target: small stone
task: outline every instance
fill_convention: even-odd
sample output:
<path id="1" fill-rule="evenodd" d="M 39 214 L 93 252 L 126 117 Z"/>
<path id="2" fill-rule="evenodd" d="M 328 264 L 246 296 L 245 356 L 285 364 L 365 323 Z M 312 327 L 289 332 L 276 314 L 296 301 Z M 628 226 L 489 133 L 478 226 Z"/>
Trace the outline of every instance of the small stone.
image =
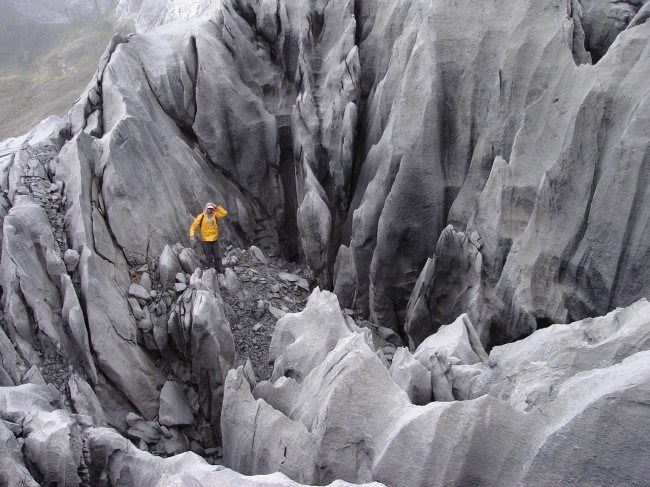
<path id="1" fill-rule="evenodd" d="M 132 312 L 136 320 L 140 320 L 144 318 L 145 314 L 137 300 L 133 298 L 128 298 L 128 301 L 132 310 Z"/>
<path id="2" fill-rule="evenodd" d="M 135 413 L 130 412 L 126 414 L 125 420 L 128 426 L 132 427 L 133 426 L 139 422 L 144 420 L 143 418 Z"/>
<path id="3" fill-rule="evenodd" d="M 286 311 L 276 308 L 273 306 L 269 306 L 268 309 L 269 313 L 276 319 L 280 319 L 282 317 L 286 314 Z"/>
<path id="4" fill-rule="evenodd" d="M 67 272 L 74 272 L 78 264 L 80 259 L 80 255 L 75 249 L 69 249 L 65 251 L 63 260 L 66 266 Z"/>
<path id="5" fill-rule="evenodd" d="M 275 284 L 271 286 L 271 291 L 274 293 L 279 293 L 280 290 L 280 286 L 277 284 Z"/>
<path id="6" fill-rule="evenodd" d="M 138 321 L 138 328 L 142 330 L 143 332 L 147 332 L 151 330 L 153 327 L 153 325 L 149 317 L 144 317 Z"/>
<path id="7" fill-rule="evenodd" d="M 205 455 L 208 456 L 222 456 L 222 453 L 223 451 L 221 447 L 215 447 L 213 448 L 209 448 L 205 450 Z"/>
<path id="8" fill-rule="evenodd" d="M 395 332 L 395 331 L 386 327 L 382 327 L 380 326 L 377 331 L 380 337 L 389 342 L 397 347 L 403 346 L 403 343 L 400 337 Z"/>
<path id="9" fill-rule="evenodd" d="M 175 278 L 178 283 L 182 283 L 185 284 L 187 283 L 186 276 L 184 273 L 177 273 L 175 277 Z"/>
<path id="10" fill-rule="evenodd" d="M 174 288 L 176 292 L 180 293 L 184 292 L 187 288 L 187 285 L 184 283 L 177 282 L 176 284 L 175 282 Z"/>
<path id="11" fill-rule="evenodd" d="M 177 382 L 167 381 L 162 389 L 160 397 L 159 420 L 161 425 L 171 426 L 184 425 L 189 425 L 193 424 L 193 414 L 191 406 L 181 386 Z"/>
<path id="12" fill-rule="evenodd" d="M 255 246 L 251 246 L 250 249 L 256 258 L 258 260 L 264 265 L 268 265 L 268 260 L 264 254 L 263 254 L 262 250 Z"/>
<path id="13" fill-rule="evenodd" d="M 256 332 L 262 328 L 262 324 L 261 323 L 257 323 L 257 324 L 253 326 L 252 331 Z"/>
<path id="14" fill-rule="evenodd" d="M 131 439 L 137 441 L 141 440 L 149 444 L 156 443 L 160 440 L 160 434 L 153 424 L 143 420 L 138 422 L 127 431 L 127 436 Z"/>
<path id="15" fill-rule="evenodd" d="M 133 283 L 129 289 L 129 295 L 138 299 L 142 300 L 146 302 L 151 300 L 151 297 L 148 291 L 140 285 Z"/>
<path id="16" fill-rule="evenodd" d="M 152 281 L 148 272 L 145 272 L 141 275 L 140 280 L 140 285 L 145 289 L 148 291 L 152 291 Z"/>

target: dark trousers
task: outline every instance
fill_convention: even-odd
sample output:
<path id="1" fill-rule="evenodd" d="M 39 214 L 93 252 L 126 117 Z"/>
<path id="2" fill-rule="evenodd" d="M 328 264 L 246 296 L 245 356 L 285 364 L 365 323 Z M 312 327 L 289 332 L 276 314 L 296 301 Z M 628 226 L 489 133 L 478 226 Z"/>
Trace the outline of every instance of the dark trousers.
<path id="1" fill-rule="evenodd" d="M 219 250 L 219 245 L 218 241 L 211 242 L 207 242 L 203 241 L 202 246 L 207 266 L 213 268 L 218 271 L 222 271 L 223 267 L 221 258 Z"/>

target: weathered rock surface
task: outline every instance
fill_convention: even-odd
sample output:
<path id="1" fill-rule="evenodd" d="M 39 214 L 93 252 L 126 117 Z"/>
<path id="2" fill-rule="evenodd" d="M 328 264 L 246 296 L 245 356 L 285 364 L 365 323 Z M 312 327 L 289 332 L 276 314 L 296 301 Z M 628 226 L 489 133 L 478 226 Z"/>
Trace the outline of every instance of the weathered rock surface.
<path id="1" fill-rule="evenodd" d="M 222 446 L 225 462 L 243 473 L 272 475 L 252 482 L 293 485 L 277 471 L 303 483 L 382 481 L 389 485 L 412 485 L 641 484 L 650 474 L 625 448 L 647 451 L 648 354 L 647 301 L 631 304 L 650 293 L 648 219 L 650 30 L 645 2 L 460 0 L 454 6 L 433 0 L 266 0 L 180 1 L 119 3 L 146 31 L 149 16 L 153 23 L 214 8 L 208 18 L 170 24 L 143 34 L 114 36 L 99 64 L 96 74 L 66 117 L 47 119 L 25 136 L 0 143 L 0 217 L 3 221 L 0 273 L 3 310 L 0 343 L 0 410 L 7 437 L 8 471 L 44 482 L 91 484 L 100 481 L 170 485 L 249 481 L 237 474 L 201 463 L 189 450 L 216 462 Z M 201 271 L 201 254 L 188 247 L 188 226 L 207 200 L 229 209 L 220 227 L 223 241 L 256 249 L 223 248 L 225 275 Z M 277 262 L 278 254 L 308 263 L 313 274 Z M 341 297 L 317 289 L 300 312 L 314 279 Z M 359 327 L 361 317 L 371 317 L 380 338 Z M 269 346 L 274 371 L 261 363 Z M 625 306 L 600 319 L 575 322 Z M 412 351 L 396 346 L 408 338 Z"/>
<path id="2" fill-rule="evenodd" d="M 633 189 L 647 186 L 647 139 L 639 135 L 648 131 L 644 108 L 647 93 L 648 25 L 644 23 L 623 31 L 595 67 L 575 63 L 584 57 L 570 2 L 518 2 L 506 19 L 501 13 L 506 4 L 489 1 L 451 11 L 438 2 L 376 2 L 376 9 L 369 8 L 362 27 L 360 53 L 365 114 L 359 139 L 364 160 L 348 217 L 357 283 L 357 306 L 367 309 L 376 320 L 399 329 L 415 282 L 428 258 L 436 255 L 436 271 L 429 281 L 427 307 L 431 326 L 418 331 L 416 343 L 463 312 L 468 312 L 484 343 L 498 344 L 528 334 L 541 325 L 603 314 L 617 306 L 625 306 L 648 294 L 645 256 L 647 251 L 646 191 Z M 478 245 L 469 245 L 475 235 Z"/>
<path id="3" fill-rule="evenodd" d="M 581 10 L 579 14 L 580 22 L 583 28 L 585 48 L 591 53 L 592 59 L 596 62 L 602 58 L 620 33 L 625 30 L 642 6 L 647 3 L 647 0 L 632 0 L 620 2 L 612 2 L 604 0 L 577 0 Z M 574 3 L 574 8 L 578 7 Z"/>
<path id="4" fill-rule="evenodd" d="M 32 365 L 40 365 L 42 360 L 34 346 L 38 342 L 42 351 L 59 353 L 85 373 L 93 383 L 97 381 L 97 373 L 91 354 L 85 321 L 76 292 L 68 275 L 45 211 L 28 196 L 18 197 L 15 205 L 4 220 L 4 234 L 1 273 L 3 292 L 3 303 L 10 337 L 15 341 L 22 356 Z"/>
<path id="5" fill-rule="evenodd" d="M 541 323 L 569 321 L 630 304 L 647 293 L 640 257 L 646 254 L 644 204 L 634 204 L 636 191 L 616 199 L 618 207 L 612 212 L 607 197 L 644 180 L 645 123 L 639 102 L 647 91 L 647 24 L 639 21 L 602 45 L 609 51 L 596 66 L 585 66 L 584 32 L 619 32 L 600 25 L 629 15 L 602 13 L 606 2 L 555 0 L 550 4 L 520 0 L 513 6 L 490 0 L 451 13 L 446 5 L 428 0 L 364 2 L 337 0 L 304 3 L 228 1 L 213 16 L 214 20 L 171 24 L 142 35 L 115 37 L 100 64 L 97 75 L 65 121 L 73 134 L 88 128 L 92 116 L 102 121 L 85 151 L 92 167 L 102 167 L 97 204 L 114 239 L 130 263 L 158 257 L 168 242 L 186 240 L 187 224 L 206 200 L 218 200 L 231 211 L 223 230 L 238 239 L 256 241 L 260 249 L 294 255 L 298 246 L 321 284 L 337 287 L 345 304 L 400 332 L 404 324 L 417 330 L 414 345 L 463 312 L 469 313 L 484 343 L 496 344 L 531 333 Z M 408 302 L 425 262 L 435 254 L 436 270 L 416 323 L 406 319 Z M 113 252 L 101 222 L 95 232 L 97 252 L 111 261 Z M 644 2 L 620 3 L 606 7 L 634 14 Z M 611 175 L 622 153 L 625 179 L 619 181 Z M 186 15 L 207 8 L 206 2 L 192 2 L 184 11 Z M 180 13 L 180 4 L 148 6 Z M 185 255 L 185 271 L 191 273 L 197 262 Z M 151 191 L 141 191 L 153 181 L 168 181 Z M 603 230 L 617 227 L 618 243 Z M 548 205 L 552 198 L 562 199 L 563 208 Z M 456 272 L 456 264 L 470 267 L 471 272 Z M 576 187 L 562 194 L 567 179 Z M 574 157 L 577 147 L 591 147 Z"/>
<path id="6" fill-rule="evenodd" d="M 15 485 L 19 486 L 36 487 L 40 485 L 32 476 L 24 464 L 23 454 L 14 434 L 10 429 L 5 426 L 4 421 L 0 421 L 0 481 L 4 485 L 11 486 Z"/>
<path id="7" fill-rule="evenodd" d="M 3 485 L 12 486 L 16 485 L 34 486 L 44 484 L 71 485 L 98 485 L 105 481 L 115 485 L 140 485 L 144 487 L 170 485 L 224 485 L 277 486 L 298 487 L 302 485 L 279 473 L 269 475 L 248 477 L 220 466 L 211 465 L 194 453 L 188 452 L 165 459 L 139 449 L 114 430 L 96 426 L 86 421 L 86 416 L 74 415 L 62 408 L 63 398 L 48 386 L 32 386 L 0 387 L 0 435 L 2 439 L 0 463 L 3 467 L 0 474 Z M 128 419 L 134 427 L 144 431 L 143 419 L 132 414 Z M 351 485 L 345 482 L 337 481 L 332 483 L 332 487 L 342 487 Z M 371 483 L 366 487 L 381 487 L 379 483 Z"/>
<path id="8" fill-rule="evenodd" d="M 336 345 L 340 339 L 360 329 L 340 311 L 336 295 L 329 292 L 315 289 L 312 293 L 304 310 L 300 313 L 284 315 L 277 323 L 269 351 L 269 359 L 274 365 L 271 381 L 283 376 L 290 377 L 300 382 L 312 371 L 314 367 L 322 362 L 327 355 Z"/>
<path id="9" fill-rule="evenodd" d="M 23 434 L 25 438 L 24 451 L 25 458 L 37 472 L 35 476 L 42 484 L 71 485 L 81 485 L 78 475 L 82 462 L 82 448 L 81 429 L 70 413 L 60 410 L 49 412 L 38 412 L 28 413 L 23 422 Z"/>
<path id="10" fill-rule="evenodd" d="M 189 425 L 193 424 L 193 415 L 191 407 L 186 397 L 182 388 L 175 382 L 167 381 L 163 387 L 160 398 L 160 407 L 159 420 L 161 424 L 168 426 Z"/>
<path id="11" fill-rule="evenodd" d="M 428 360 L 432 372 L 441 367 L 442 373 L 433 383 L 462 367 L 473 366 L 480 372 L 473 380 L 457 384 L 483 384 L 470 400 L 455 401 L 453 396 L 422 406 L 415 406 L 393 380 L 362 334 L 352 331 L 300 382 L 284 376 L 272 383 L 264 381 L 252 389 L 241 368 L 228 374 L 223 419 L 225 464 L 249 474 L 280 471 L 301 482 L 324 483 L 335 477 L 354 482 L 377 480 L 390 485 L 516 485 L 549 481 L 557 485 L 569 485 L 579 477 L 581 482 L 641 485 L 649 471 L 645 461 L 648 428 L 643 413 L 650 389 L 650 354 L 647 337 L 650 308 L 646 300 L 605 317 L 569 325 L 556 325 L 537 332 L 525 340 L 495 349 L 489 362 L 466 315 L 425 341 L 413 356 Z M 638 447 L 643 455 L 620 455 L 620 449 L 601 433 L 604 415 L 615 414 L 617 420 L 604 428 L 625 436 L 614 443 Z M 554 457 L 571 444 L 572 457 L 555 464 Z M 635 425 L 618 430 L 619 421 Z"/>

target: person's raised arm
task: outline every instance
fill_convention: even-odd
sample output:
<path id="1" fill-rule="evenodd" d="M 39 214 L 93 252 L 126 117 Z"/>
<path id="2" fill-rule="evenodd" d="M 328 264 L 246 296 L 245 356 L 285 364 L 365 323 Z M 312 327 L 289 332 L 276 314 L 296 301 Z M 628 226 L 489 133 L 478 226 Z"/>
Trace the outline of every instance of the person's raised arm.
<path id="1" fill-rule="evenodd" d="M 220 205 L 219 204 L 215 210 L 215 215 L 217 219 L 220 219 L 225 217 L 228 213 L 226 209 Z"/>

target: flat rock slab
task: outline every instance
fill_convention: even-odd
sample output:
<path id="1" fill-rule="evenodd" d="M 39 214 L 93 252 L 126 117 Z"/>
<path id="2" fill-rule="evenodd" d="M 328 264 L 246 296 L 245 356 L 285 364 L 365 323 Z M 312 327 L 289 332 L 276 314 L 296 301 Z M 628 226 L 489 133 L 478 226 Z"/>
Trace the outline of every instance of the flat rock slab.
<path id="1" fill-rule="evenodd" d="M 282 272 L 278 274 L 278 278 L 287 282 L 295 284 L 305 290 L 309 292 L 309 285 L 307 281 L 303 278 L 294 274 L 286 273 Z"/>
<path id="2" fill-rule="evenodd" d="M 142 286 L 138 284 L 134 283 L 129 287 L 129 295 L 137 299 L 141 299 L 145 301 L 151 300 L 151 296 L 149 292 Z"/>
<path id="3" fill-rule="evenodd" d="M 276 319 L 279 319 L 283 317 L 286 313 L 286 312 L 273 306 L 269 306 L 268 309 L 269 313 Z"/>
<path id="4" fill-rule="evenodd" d="M 186 396 L 182 388 L 177 382 L 167 381 L 163 387 L 160 398 L 159 422 L 163 425 L 170 426 L 191 425 L 194 419 L 192 409 Z"/>
<path id="5" fill-rule="evenodd" d="M 262 264 L 266 265 L 268 264 L 268 260 L 262 251 L 262 250 L 255 246 L 251 246 L 250 248 L 251 252 L 255 255 L 256 259 L 260 261 Z"/>

